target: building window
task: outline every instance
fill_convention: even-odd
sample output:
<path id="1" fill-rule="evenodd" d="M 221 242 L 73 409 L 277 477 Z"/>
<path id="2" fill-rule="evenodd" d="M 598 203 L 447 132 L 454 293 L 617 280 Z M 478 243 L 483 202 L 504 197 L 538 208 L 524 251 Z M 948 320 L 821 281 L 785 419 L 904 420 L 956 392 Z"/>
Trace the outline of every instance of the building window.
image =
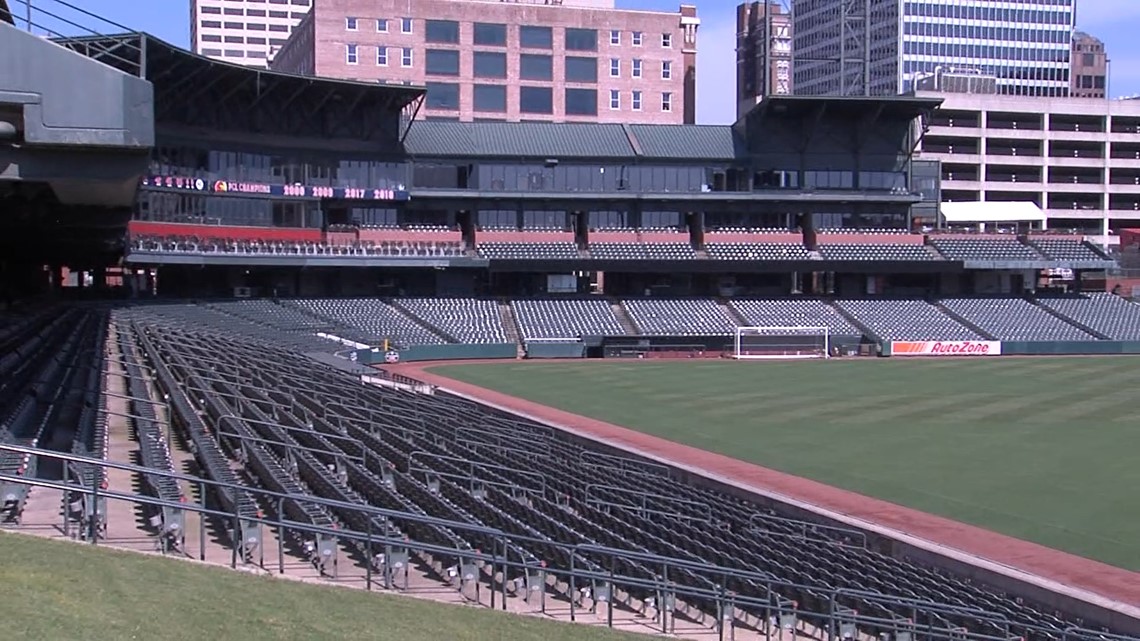
<path id="1" fill-rule="evenodd" d="M 358 64 L 358 44 L 346 44 L 346 63 L 352 65 Z"/>
<path id="2" fill-rule="evenodd" d="M 637 90 L 632 92 L 632 98 L 631 105 L 632 109 L 636 111 L 640 111 L 642 107 L 642 92 Z"/>
<path id="3" fill-rule="evenodd" d="M 377 50 L 377 55 L 376 64 L 379 66 L 388 66 L 388 61 L 387 48 L 383 46 L 379 46 Z"/>
<path id="4" fill-rule="evenodd" d="M 589 57 L 584 57 L 568 56 L 565 60 L 565 79 L 567 82 L 584 83 L 597 83 L 597 58 Z"/>
<path id="5" fill-rule="evenodd" d="M 505 47 L 507 44 L 507 28 L 505 24 L 482 23 L 474 23 L 474 45 L 486 46 Z"/>
<path id="6" fill-rule="evenodd" d="M 408 47 L 402 48 L 401 61 L 401 65 L 404 67 L 413 67 L 413 49 Z"/>
<path id="7" fill-rule="evenodd" d="M 507 76 L 507 66 L 506 53 L 498 52 L 476 51 L 473 55 L 473 69 L 474 77 L 479 78 L 501 78 L 505 79 Z"/>
<path id="8" fill-rule="evenodd" d="M 610 89 L 610 110 L 619 110 L 621 107 L 620 95 L 620 91 L 616 89 Z"/>
<path id="9" fill-rule="evenodd" d="M 477 112 L 505 113 L 507 110 L 507 89 L 505 85 L 486 85 L 476 84 L 473 89 L 473 109 Z"/>
<path id="10" fill-rule="evenodd" d="M 663 33 L 661 36 L 661 46 L 664 48 L 672 48 L 672 34 L 668 33 Z"/>
<path id="11" fill-rule="evenodd" d="M 572 51 L 597 51 L 597 31 L 592 29 L 574 28 L 567 28 L 565 34 L 565 49 Z"/>
<path id="12" fill-rule="evenodd" d="M 610 45 L 621 45 L 621 34 L 620 30 L 610 30 Z"/>
<path id="13" fill-rule="evenodd" d="M 401 18 L 401 32 L 405 34 L 409 34 L 413 33 L 413 22 L 412 18 L 404 17 L 406 18 Z"/>
<path id="14" fill-rule="evenodd" d="M 642 46 L 643 40 L 643 33 L 639 31 L 634 31 L 632 34 L 632 44 L 635 46 Z"/>
<path id="15" fill-rule="evenodd" d="M 548 50 L 553 48 L 553 33 L 552 28 L 548 27 L 534 26 L 520 26 L 519 37 L 521 48 L 538 49 L 544 49 Z"/>
<path id="16" fill-rule="evenodd" d="M 631 74 L 633 78 L 642 78 L 642 59 L 634 59 L 632 62 L 632 74 Z"/>
<path id="17" fill-rule="evenodd" d="M 671 61 L 663 61 L 661 71 L 661 78 L 667 80 L 672 79 L 671 66 Z"/>
<path id="18" fill-rule="evenodd" d="M 553 101 L 552 88 L 548 87 L 538 87 L 522 86 L 519 90 L 519 109 L 521 113 L 536 114 L 553 114 Z"/>
<path id="19" fill-rule="evenodd" d="M 598 112 L 597 97 L 597 91 L 594 89 L 572 88 L 565 89 L 565 115 L 588 116 L 596 116 Z"/>
<path id="20" fill-rule="evenodd" d="M 612 58 L 610 61 L 610 77 L 620 77 L 620 59 Z"/>
<path id="21" fill-rule="evenodd" d="M 388 33 L 388 19 L 376 19 L 376 31 L 379 33 Z"/>
<path id="22" fill-rule="evenodd" d="M 460 72 L 460 59 L 458 50 L 451 50 L 429 49 L 425 51 L 425 74 L 432 75 L 458 76 Z"/>
<path id="23" fill-rule="evenodd" d="M 661 112 L 672 112 L 672 92 L 662 92 Z"/>
<path id="24" fill-rule="evenodd" d="M 425 41 L 431 43 L 454 44 L 458 44 L 460 40 L 459 31 L 459 24 L 457 21 L 445 20 L 425 20 Z"/>
<path id="25" fill-rule="evenodd" d="M 459 85 L 456 83 L 447 83 L 427 82 L 425 85 L 426 91 L 425 106 L 430 109 L 451 110 L 459 110 L 460 106 L 459 91 Z"/>
<path id="26" fill-rule="evenodd" d="M 346 27 L 345 27 L 347 31 L 357 31 L 358 26 L 358 22 L 357 18 L 353 17 L 346 17 Z"/>
<path id="27" fill-rule="evenodd" d="M 549 81 L 553 80 L 553 64 L 551 55 L 529 54 L 521 54 L 519 74 L 520 78 L 524 80 L 530 80 Z"/>

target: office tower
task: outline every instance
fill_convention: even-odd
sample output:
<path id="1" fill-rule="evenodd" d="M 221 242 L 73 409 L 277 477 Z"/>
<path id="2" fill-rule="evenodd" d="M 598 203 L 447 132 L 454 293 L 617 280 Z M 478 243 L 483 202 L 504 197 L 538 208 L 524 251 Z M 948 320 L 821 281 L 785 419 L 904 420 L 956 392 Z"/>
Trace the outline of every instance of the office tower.
<path id="1" fill-rule="evenodd" d="M 273 52 L 285 44 L 292 30 L 307 15 L 313 0 L 191 0 L 191 47 L 196 53 L 228 62 L 261 67 L 266 67 Z"/>
<path id="2" fill-rule="evenodd" d="M 999 94 L 1051 97 L 1066 96 L 1070 93 L 1070 58 L 1076 0 L 830 0 L 793 0 L 793 84 L 795 93 L 806 95 L 888 95 L 911 90 L 914 79 L 936 72 L 939 68 L 972 69 L 981 74 L 995 76 Z"/>
<path id="3" fill-rule="evenodd" d="M 469 120 L 538 120 L 564 122 L 695 123 L 695 63 L 699 20 L 694 6 L 683 5 L 675 12 L 616 10 L 612 0 L 517 0 L 513 2 L 481 0 L 320 0 L 272 61 L 272 69 L 302 74 L 366 81 L 425 85 L 428 92 L 421 115 L 431 118 Z"/>
<path id="4" fill-rule="evenodd" d="M 767 95 L 786 95 L 792 93 L 791 60 L 792 56 L 791 15 L 782 4 L 768 0 L 740 4 L 737 9 L 737 117 L 742 116 Z"/>
<path id="5" fill-rule="evenodd" d="M 1107 98 L 1108 59 L 1104 44 L 1101 40 L 1084 32 L 1077 31 L 1074 35 L 1072 42 L 1072 48 L 1071 95 L 1075 97 Z"/>

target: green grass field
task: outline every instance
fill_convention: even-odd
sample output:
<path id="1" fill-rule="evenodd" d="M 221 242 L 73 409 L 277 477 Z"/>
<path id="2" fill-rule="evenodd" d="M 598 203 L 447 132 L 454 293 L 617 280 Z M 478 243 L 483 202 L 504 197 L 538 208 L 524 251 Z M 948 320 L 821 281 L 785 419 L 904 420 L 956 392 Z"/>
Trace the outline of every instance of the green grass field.
<path id="1" fill-rule="evenodd" d="M 290 582 L 149 556 L 0 532 L 0 616 L 7 638 L 34 641 L 161 639 L 168 641 L 215 639 L 289 641 L 341 639 L 423 641 L 455 640 L 510 641 L 529 639 L 577 641 L 630 641 L 643 637 L 608 630 L 421 600 Z"/>
<path id="2" fill-rule="evenodd" d="M 1140 360 L 1129 358 L 1041 358 L 1027 359 L 896 359 L 766 362 L 706 361 L 592 361 L 464 365 L 436 367 L 433 372 L 566 410 L 983 527 L 1134 570 L 1140 570 L 1140 512 L 1136 508 L 1136 488 L 1140 486 L 1140 401 Z"/>

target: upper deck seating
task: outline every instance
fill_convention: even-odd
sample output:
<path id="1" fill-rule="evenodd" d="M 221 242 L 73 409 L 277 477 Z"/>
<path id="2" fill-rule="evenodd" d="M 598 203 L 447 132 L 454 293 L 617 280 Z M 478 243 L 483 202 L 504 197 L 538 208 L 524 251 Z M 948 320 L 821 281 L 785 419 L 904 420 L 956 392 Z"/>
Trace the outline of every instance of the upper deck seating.
<path id="1" fill-rule="evenodd" d="M 479 244 L 479 252 L 481 256 L 488 259 L 513 260 L 576 260 L 580 257 L 578 247 L 572 242 L 501 243 L 492 242 Z"/>
<path id="2" fill-rule="evenodd" d="M 719 260 L 770 261 L 805 260 L 809 258 L 808 252 L 802 245 L 789 243 L 727 243 L 707 242 L 706 249 L 710 259 Z"/>
<path id="3" fill-rule="evenodd" d="M 976 261 L 1038 261 L 1043 260 L 1043 256 L 1033 249 L 1023 244 L 1014 238 L 1005 239 L 997 238 L 943 238 L 933 237 L 931 243 L 942 255 L 951 260 Z"/>
<path id="4" fill-rule="evenodd" d="M 1034 238 L 1031 242 L 1047 257 L 1054 260 L 1083 261 L 1100 261 L 1109 260 L 1105 254 L 1085 241 L 1079 240 L 1059 238 Z"/>

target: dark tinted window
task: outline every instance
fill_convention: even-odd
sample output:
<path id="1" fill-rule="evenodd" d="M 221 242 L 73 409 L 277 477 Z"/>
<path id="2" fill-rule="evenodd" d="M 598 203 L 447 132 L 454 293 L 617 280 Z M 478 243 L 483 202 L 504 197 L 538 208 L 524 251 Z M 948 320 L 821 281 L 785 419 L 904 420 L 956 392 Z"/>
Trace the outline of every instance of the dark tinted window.
<path id="1" fill-rule="evenodd" d="M 488 52 L 476 51 L 473 57 L 474 76 L 478 78 L 507 78 L 507 67 L 506 54 L 499 52 Z"/>
<path id="2" fill-rule="evenodd" d="M 597 104 L 597 91 L 593 89 L 567 88 L 565 91 L 565 111 L 566 115 L 587 115 L 592 116 L 597 115 L 598 111 Z"/>
<path id="3" fill-rule="evenodd" d="M 502 85 L 474 85 L 473 102 L 474 111 L 479 112 L 505 112 L 507 109 L 507 97 L 506 86 Z"/>
<path id="4" fill-rule="evenodd" d="M 426 106 L 432 109 L 459 110 L 459 85 L 455 83 L 446 83 L 426 82 Z"/>
<path id="5" fill-rule="evenodd" d="M 553 114 L 553 102 L 552 89 L 548 87 L 528 87 L 524 86 L 520 88 L 520 112 L 524 113 L 543 114 Z"/>
<path id="6" fill-rule="evenodd" d="M 597 58 L 589 57 L 578 57 L 570 56 L 565 59 L 565 80 L 570 82 L 597 83 Z"/>
<path id="7" fill-rule="evenodd" d="M 583 51 L 597 51 L 597 31 L 592 29 L 568 28 L 566 29 L 565 48 L 568 50 Z"/>
<path id="8" fill-rule="evenodd" d="M 426 52 L 425 72 L 430 75 L 437 75 L 458 76 L 460 69 L 459 51 L 455 50 L 444 50 L 428 49 Z"/>
<path id="9" fill-rule="evenodd" d="M 506 46 L 507 42 L 507 30 L 505 24 L 482 23 L 474 23 L 474 44 L 486 46 Z"/>
<path id="10" fill-rule="evenodd" d="M 425 38 L 427 42 L 434 43 L 451 43 L 456 44 L 460 42 L 459 33 L 459 23 L 455 21 L 443 20 L 427 20 L 425 24 Z"/>
<path id="11" fill-rule="evenodd" d="M 553 80 L 553 68 L 552 57 L 548 55 L 524 54 L 520 54 L 520 69 L 519 74 L 521 79 L 528 80 L 543 80 L 548 81 Z"/>
<path id="12" fill-rule="evenodd" d="M 525 26 L 520 26 L 520 46 L 524 48 L 552 49 L 553 45 L 553 35 L 551 27 Z"/>

